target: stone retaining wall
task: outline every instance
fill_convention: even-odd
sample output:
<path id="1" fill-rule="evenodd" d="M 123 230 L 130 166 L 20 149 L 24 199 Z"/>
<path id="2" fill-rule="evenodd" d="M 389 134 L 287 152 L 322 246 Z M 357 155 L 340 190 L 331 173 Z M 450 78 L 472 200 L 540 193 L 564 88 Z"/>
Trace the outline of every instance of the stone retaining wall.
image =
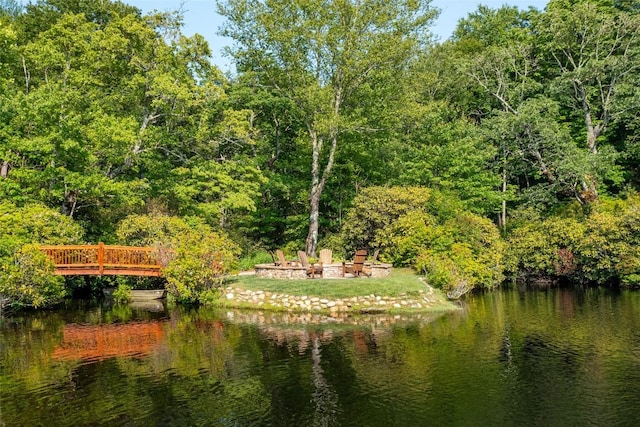
<path id="1" fill-rule="evenodd" d="M 432 288 L 428 287 L 424 290 L 419 291 L 417 296 L 404 294 L 398 297 L 384 297 L 372 294 L 371 295 L 339 299 L 330 299 L 307 296 L 294 296 L 283 293 L 244 290 L 231 287 L 226 287 L 224 298 L 227 306 L 244 306 L 249 305 L 262 308 L 278 309 L 288 311 L 319 312 L 347 312 L 351 311 L 368 312 L 382 312 L 395 309 L 426 309 L 438 303 Z"/>
<path id="2" fill-rule="evenodd" d="M 255 275 L 258 277 L 272 279 L 307 279 L 306 268 L 301 266 L 290 266 L 284 267 L 271 264 L 259 264 L 255 266 Z"/>

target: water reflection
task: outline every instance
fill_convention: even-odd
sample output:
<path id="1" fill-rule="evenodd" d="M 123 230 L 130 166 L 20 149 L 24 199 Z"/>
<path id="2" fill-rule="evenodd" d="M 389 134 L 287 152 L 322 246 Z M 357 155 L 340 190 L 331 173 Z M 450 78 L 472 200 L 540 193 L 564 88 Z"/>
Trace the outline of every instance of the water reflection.
<path id="1" fill-rule="evenodd" d="M 599 290 L 549 288 L 542 290 L 516 290 L 479 295 L 467 301 L 465 310 L 449 314 L 415 315 L 341 315 L 331 316 L 234 310 L 204 310 L 133 305 L 119 306 L 85 305 L 52 312 L 27 313 L 0 320 L 0 399 L 2 423 L 9 425 L 378 425 L 633 425 L 637 419 L 634 407 L 640 400 L 640 293 Z"/>
<path id="2" fill-rule="evenodd" d="M 133 322 L 122 324 L 111 324 L 89 325 L 69 324 L 65 325 L 62 332 L 63 341 L 54 348 L 52 356 L 53 360 L 91 360 L 95 361 L 113 357 L 141 357 L 151 354 L 160 344 L 164 335 L 163 323 L 157 321 L 148 321 L 144 322 Z"/>
<path id="3" fill-rule="evenodd" d="M 131 307 L 136 310 L 153 312 L 160 313 L 164 313 L 167 309 L 165 300 L 152 300 L 148 301 L 134 301 L 128 304 Z"/>

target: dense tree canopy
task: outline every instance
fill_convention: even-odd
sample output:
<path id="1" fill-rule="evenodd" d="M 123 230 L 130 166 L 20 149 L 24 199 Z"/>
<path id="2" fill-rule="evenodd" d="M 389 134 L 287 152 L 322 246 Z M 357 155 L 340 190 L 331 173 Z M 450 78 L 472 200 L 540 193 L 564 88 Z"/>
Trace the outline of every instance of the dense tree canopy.
<path id="1" fill-rule="evenodd" d="M 220 241 L 233 240 L 245 253 L 288 246 L 314 254 L 319 245 L 333 245 L 347 256 L 360 245 L 387 250 L 387 260 L 418 266 L 433 278 L 460 277 L 477 287 L 497 282 L 502 273 L 487 254 L 505 254 L 507 272 L 519 277 L 550 276 L 595 282 L 638 283 L 637 254 L 631 249 L 640 173 L 640 87 L 640 11 L 636 1 L 551 0 L 545 10 L 480 7 L 461 21 L 450 40 L 434 42 L 428 29 L 437 13 L 427 0 L 393 2 L 340 0 L 220 1 L 217 9 L 228 20 L 221 33 L 236 40 L 229 53 L 236 60 L 236 75 L 226 77 L 211 61 L 211 48 L 201 36 L 185 37 L 181 32 L 182 18 L 178 12 L 145 14 L 120 1 L 39 0 L 28 3 L 0 0 L 0 198 L 16 210 L 50 209 L 79 226 L 86 241 L 120 242 L 117 225 L 130 215 L 160 214 L 178 218 L 194 218 Z M 594 261 L 593 250 L 607 234 L 610 265 Z M 486 251 L 476 243 L 495 239 L 490 222 L 501 228 L 506 248 L 494 243 Z M 2 257 L 11 257 L 20 249 L 0 233 Z M 425 204 L 456 211 L 449 218 L 436 215 Z M 558 230 L 570 222 L 576 233 L 566 236 Z M 546 226 L 559 232 L 543 242 Z M 35 236 L 20 243 L 40 243 Z M 446 235 L 447 245 L 433 244 Z M 382 222 L 385 212 L 397 213 Z M 464 263 L 467 257 L 482 264 Z"/>

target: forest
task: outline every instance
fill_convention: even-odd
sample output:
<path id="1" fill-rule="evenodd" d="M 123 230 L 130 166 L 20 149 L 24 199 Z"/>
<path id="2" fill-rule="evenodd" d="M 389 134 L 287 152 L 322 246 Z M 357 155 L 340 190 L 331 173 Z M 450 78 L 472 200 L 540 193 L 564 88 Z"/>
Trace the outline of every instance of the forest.
<path id="1" fill-rule="evenodd" d="M 179 301 L 203 303 L 214 299 L 222 276 L 250 262 L 268 260 L 268 250 L 304 251 L 313 258 L 321 248 L 331 248 L 336 256 L 348 259 L 356 249 L 380 250 L 380 258 L 397 266 L 411 266 L 437 288 L 467 291 L 498 286 L 506 280 L 555 280 L 586 284 L 635 287 L 640 285 L 640 39 L 640 0 L 550 0 L 545 10 L 481 7 L 460 21 L 451 39 L 438 42 L 429 29 L 438 13 L 427 0 L 378 1 L 374 0 L 220 0 L 215 7 L 227 22 L 219 32 L 235 41 L 226 53 L 234 60 L 235 72 L 225 74 L 212 63 L 212 48 L 202 36 L 185 37 L 181 12 L 144 14 L 133 6 L 111 0 L 0 0 L 0 295 L 14 305 L 43 307 L 96 283 L 52 276 L 51 266 L 37 248 L 41 244 L 105 243 L 169 246 L 179 254 L 167 270 L 167 286 Z M 222 272 L 207 271 L 213 259 L 224 267 Z"/>

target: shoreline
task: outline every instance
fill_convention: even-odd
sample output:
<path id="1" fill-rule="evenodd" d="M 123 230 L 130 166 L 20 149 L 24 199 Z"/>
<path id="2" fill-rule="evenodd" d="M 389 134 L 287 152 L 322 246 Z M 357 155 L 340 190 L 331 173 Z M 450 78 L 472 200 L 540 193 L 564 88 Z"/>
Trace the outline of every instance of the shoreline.
<path id="1" fill-rule="evenodd" d="M 282 292 L 275 292 L 259 290 L 249 290 L 232 286 L 226 286 L 220 299 L 216 306 L 223 308 L 254 309 L 286 312 L 343 314 L 348 313 L 361 314 L 396 313 L 412 312 L 412 313 L 459 310 L 460 308 L 450 301 L 437 295 L 433 288 L 427 286 L 426 290 L 419 290 L 416 295 L 401 294 L 393 297 L 373 294 L 340 298 L 329 298 L 310 295 L 293 295 Z"/>

